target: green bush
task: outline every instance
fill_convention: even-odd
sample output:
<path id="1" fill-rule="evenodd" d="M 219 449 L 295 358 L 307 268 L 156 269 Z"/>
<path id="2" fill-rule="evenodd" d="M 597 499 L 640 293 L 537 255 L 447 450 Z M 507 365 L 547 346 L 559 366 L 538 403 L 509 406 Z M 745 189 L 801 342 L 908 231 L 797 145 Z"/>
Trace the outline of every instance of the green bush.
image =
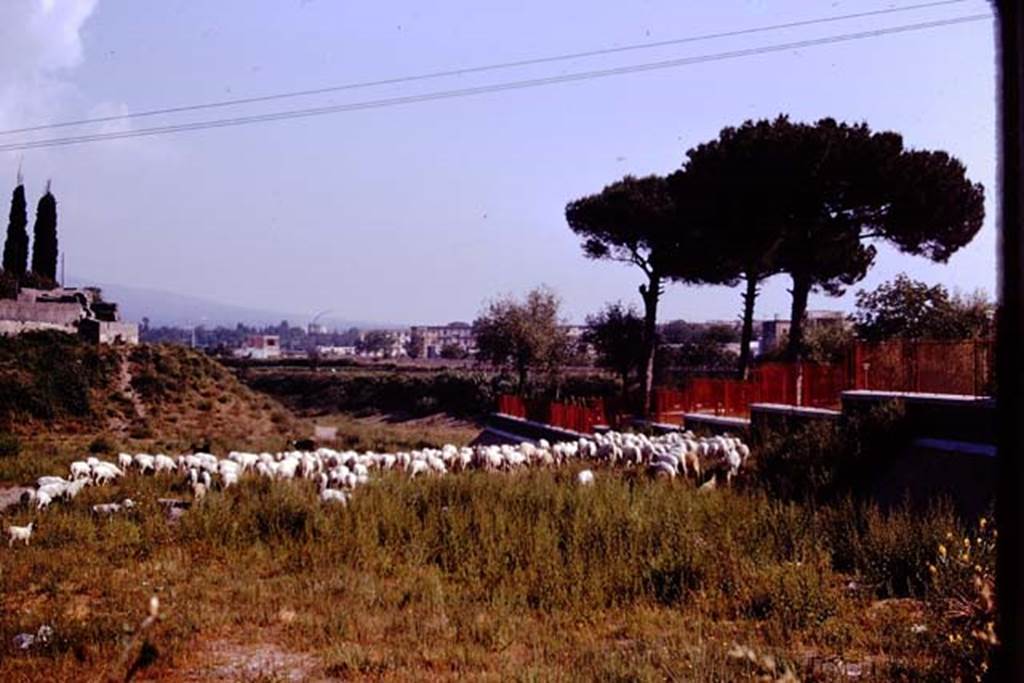
<path id="1" fill-rule="evenodd" d="M 843 418 L 838 424 L 825 421 L 814 421 L 789 429 L 766 430 L 755 446 L 757 454 L 755 471 L 751 479 L 774 496 L 787 499 L 837 500 L 852 493 L 862 493 L 873 476 L 892 455 L 905 446 L 907 439 L 903 425 L 904 409 L 900 402 L 889 402 Z"/>
<path id="2" fill-rule="evenodd" d="M 67 418 L 90 418 L 94 416 L 92 401 L 92 392 L 108 387 L 118 362 L 117 353 L 108 348 L 87 344 L 75 336 L 59 332 L 45 331 L 0 338 L 0 422 L 10 424 L 23 417 L 42 419 Z"/>
<path id="3" fill-rule="evenodd" d="M 832 535 L 831 544 L 843 555 L 852 559 L 852 567 L 862 578 L 862 582 L 881 598 L 924 595 L 928 580 L 926 569 L 928 559 L 934 556 L 935 549 L 950 528 L 955 528 L 955 516 L 948 505 L 938 505 L 927 511 L 919 512 L 906 507 L 886 514 L 872 505 L 861 508 L 855 518 L 857 530 L 843 529 Z"/>
<path id="4" fill-rule="evenodd" d="M 926 602 L 939 663 L 947 680 L 982 680 L 988 671 L 998 640 L 995 633 L 997 610 L 995 590 L 996 556 L 996 529 L 984 516 L 969 534 L 951 528 L 940 543 L 933 547 L 931 560 L 928 565 L 931 580 Z"/>
<path id="5" fill-rule="evenodd" d="M 89 452 L 93 454 L 110 453 L 115 450 L 115 446 L 108 436 L 101 435 L 93 439 L 90 443 L 88 447 Z"/>
<path id="6" fill-rule="evenodd" d="M 842 435 L 833 424 L 814 420 L 791 431 L 768 432 L 756 447 L 756 472 L 752 478 L 773 496 L 788 500 L 814 497 L 834 489 L 837 482 L 839 464 L 845 445 Z"/>
<path id="7" fill-rule="evenodd" d="M 500 375 L 482 372 L 460 372 L 456 371 L 426 372 L 396 370 L 387 372 L 373 371 L 344 371 L 336 373 L 282 372 L 253 373 L 244 378 L 254 389 L 274 396 L 300 410 L 357 412 L 383 412 L 422 415 L 435 412 L 446 412 L 453 415 L 476 416 L 495 410 L 499 394 L 516 392 L 513 380 Z M 562 379 L 559 396 L 606 396 L 619 394 L 618 386 L 614 381 L 601 377 L 571 377 Z M 552 390 L 544 384 L 531 389 L 531 394 L 550 397 Z"/>
<path id="8" fill-rule="evenodd" d="M 837 613 L 837 606 L 841 598 L 827 558 L 820 558 L 811 562 L 789 562 L 766 566 L 751 575 L 750 582 L 750 595 L 744 608 L 747 615 L 757 618 L 774 620 L 784 635 L 809 628 L 818 628 Z"/>
<path id="9" fill-rule="evenodd" d="M 14 457 L 20 454 L 21 450 L 21 442 L 15 435 L 5 432 L 0 432 L 0 457 Z"/>

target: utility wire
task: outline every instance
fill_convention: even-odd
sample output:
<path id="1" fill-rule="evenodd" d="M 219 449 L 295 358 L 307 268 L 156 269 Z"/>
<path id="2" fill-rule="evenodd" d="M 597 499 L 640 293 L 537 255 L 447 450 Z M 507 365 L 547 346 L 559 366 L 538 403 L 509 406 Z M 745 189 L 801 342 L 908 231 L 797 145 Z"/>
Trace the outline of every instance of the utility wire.
<path id="1" fill-rule="evenodd" d="M 128 113 L 1 130 L 0 135 L 7 135 L 121 120 L 181 113 L 272 101 L 427 80 L 600 56 L 679 45 L 683 44 L 842 21 L 913 11 L 963 3 L 968 0 L 941 0 L 924 3 L 785 23 L 636 44 L 469 67 L 323 87 L 319 88 L 224 100 Z"/>
<path id="2" fill-rule="evenodd" d="M 45 139 L 0 145 L 0 152 L 7 152 L 158 135 L 190 131 L 239 126 L 264 122 L 284 120 L 458 98 L 505 91 L 516 90 L 637 73 L 792 50 L 936 28 L 991 19 L 992 14 L 984 13 L 928 22 L 910 24 L 738 50 L 566 74 L 406 96 L 303 109 L 290 110 L 240 117 L 210 120 L 124 131 Z"/>

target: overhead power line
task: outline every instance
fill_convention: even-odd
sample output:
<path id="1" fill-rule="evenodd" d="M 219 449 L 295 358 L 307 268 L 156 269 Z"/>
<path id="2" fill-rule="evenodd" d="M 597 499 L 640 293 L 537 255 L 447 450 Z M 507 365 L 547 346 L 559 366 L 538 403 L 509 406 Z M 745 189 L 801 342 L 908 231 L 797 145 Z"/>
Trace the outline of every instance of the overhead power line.
<path id="1" fill-rule="evenodd" d="M 991 19 L 991 14 L 984 13 L 928 22 L 916 23 L 745 49 L 552 76 L 405 96 L 310 108 L 162 126 L 124 131 L 44 139 L 0 145 L 0 152 L 25 150 L 160 135 L 181 132 L 238 126 L 266 122 L 292 119 L 466 97 L 498 92 L 523 89 L 637 73 L 793 50 L 937 28 Z"/>
<path id="2" fill-rule="evenodd" d="M 0 135 L 5 135 L 163 115 L 175 114 L 251 104 L 435 79 L 608 55 L 680 45 L 690 43 L 850 20 L 905 12 L 909 12 L 962 3 L 968 0 L 940 0 L 932 2 L 769 25 L 729 31 L 703 34 L 660 41 L 635 44 L 476 66 L 336 85 L 310 89 L 185 105 L 112 115 L 0 130 Z"/>

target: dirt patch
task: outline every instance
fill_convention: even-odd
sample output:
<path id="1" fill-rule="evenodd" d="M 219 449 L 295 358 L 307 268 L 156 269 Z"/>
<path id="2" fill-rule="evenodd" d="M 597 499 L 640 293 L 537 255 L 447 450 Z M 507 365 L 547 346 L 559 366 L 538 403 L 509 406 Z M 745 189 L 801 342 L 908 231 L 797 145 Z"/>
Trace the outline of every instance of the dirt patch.
<path id="1" fill-rule="evenodd" d="M 228 640 L 213 640 L 205 645 L 199 659 L 203 664 L 190 666 L 176 674 L 177 680 L 196 681 L 250 681 L 257 680 L 296 681 L 327 680 L 318 675 L 318 661 L 311 655 L 286 651 L 276 644 L 265 642 L 252 642 L 244 643 Z"/>

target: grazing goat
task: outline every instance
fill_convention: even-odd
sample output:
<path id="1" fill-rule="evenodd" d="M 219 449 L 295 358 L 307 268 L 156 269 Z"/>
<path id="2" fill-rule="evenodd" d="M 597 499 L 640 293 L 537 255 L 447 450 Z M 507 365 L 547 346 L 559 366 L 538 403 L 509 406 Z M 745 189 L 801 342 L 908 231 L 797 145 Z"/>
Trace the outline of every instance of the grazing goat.
<path id="1" fill-rule="evenodd" d="M 8 526 L 7 531 L 9 538 L 9 548 L 17 541 L 23 541 L 26 546 L 28 545 L 33 531 L 34 522 L 30 522 L 27 526 Z"/>

